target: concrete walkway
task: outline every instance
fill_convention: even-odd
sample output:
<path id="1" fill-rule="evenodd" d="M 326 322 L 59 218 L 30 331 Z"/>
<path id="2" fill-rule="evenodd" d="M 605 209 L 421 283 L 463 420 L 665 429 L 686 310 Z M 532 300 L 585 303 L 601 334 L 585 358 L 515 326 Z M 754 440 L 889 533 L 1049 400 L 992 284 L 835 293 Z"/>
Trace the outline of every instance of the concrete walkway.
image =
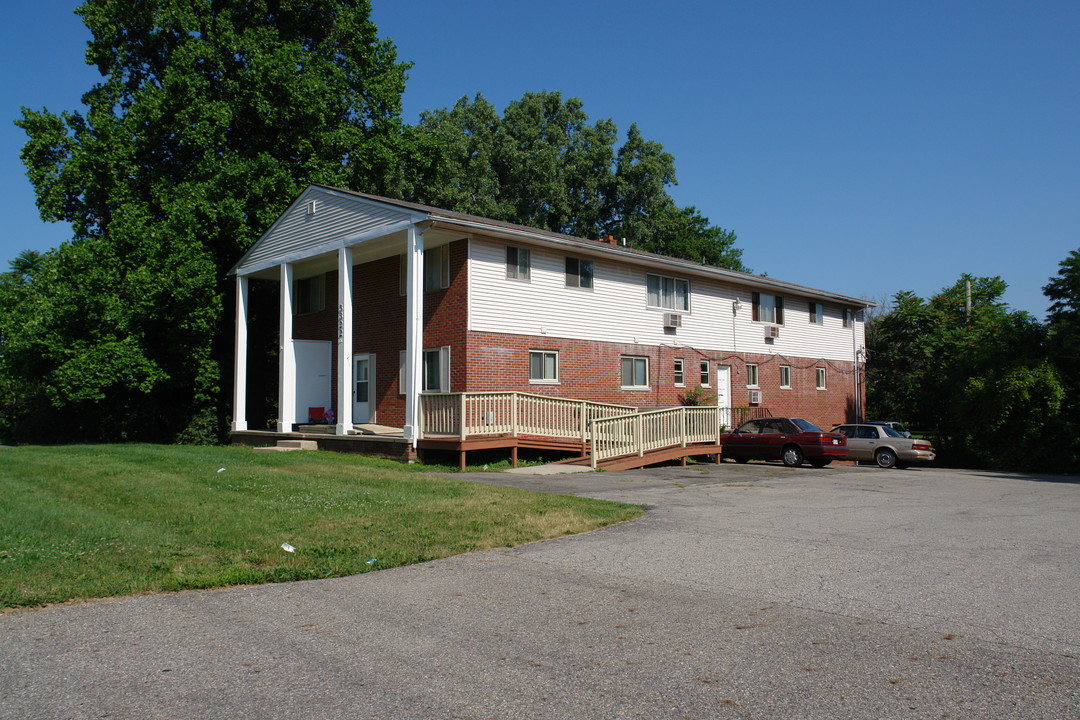
<path id="1" fill-rule="evenodd" d="M 851 467 L 791 470 L 777 466 L 726 464 L 620 473 L 478 475 L 472 479 L 642 503 L 650 509 L 642 519 L 593 533 L 342 579 L 96 602 L 0 616 L 0 718 L 341 718 L 752 718 L 756 719 L 933 718 L 1080 718 L 1080 484 L 1030 476 L 932 470 L 889 471 Z"/>

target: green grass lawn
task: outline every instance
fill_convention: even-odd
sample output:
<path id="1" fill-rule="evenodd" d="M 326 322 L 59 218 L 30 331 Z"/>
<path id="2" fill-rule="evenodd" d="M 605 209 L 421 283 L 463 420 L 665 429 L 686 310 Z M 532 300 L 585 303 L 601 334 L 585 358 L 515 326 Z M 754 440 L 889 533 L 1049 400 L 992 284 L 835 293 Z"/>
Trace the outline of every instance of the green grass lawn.
<path id="1" fill-rule="evenodd" d="M 541 494 L 420 473 L 396 462 L 323 452 L 255 453 L 251 448 L 135 445 L 0 448 L 0 608 L 146 592 L 332 577 L 409 564 L 476 550 L 517 544 L 591 530 L 641 515 L 640 507 L 568 496 Z M 296 548 L 291 553 L 281 549 L 284 542 Z"/>

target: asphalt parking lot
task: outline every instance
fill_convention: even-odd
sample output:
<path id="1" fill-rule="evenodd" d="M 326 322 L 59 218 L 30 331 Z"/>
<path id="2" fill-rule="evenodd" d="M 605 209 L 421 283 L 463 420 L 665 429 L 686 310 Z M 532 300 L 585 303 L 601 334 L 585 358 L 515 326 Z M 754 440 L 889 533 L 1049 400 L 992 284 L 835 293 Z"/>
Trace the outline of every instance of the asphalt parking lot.
<path id="1" fill-rule="evenodd" d="M 125 598 L 0 616 L 0 718 L 759 718 L 763 719 L 924 718 L 1079 718 L 1080 709 L 1080 479 L 934 469 L 890 470 L 845 466 L 822 470 L 727 464 L 574 475 L 484 474 L 470 479 L 640 503 L 649 507 L 644 518 L 588 534 L 347 578 L 219 591 Z"/>

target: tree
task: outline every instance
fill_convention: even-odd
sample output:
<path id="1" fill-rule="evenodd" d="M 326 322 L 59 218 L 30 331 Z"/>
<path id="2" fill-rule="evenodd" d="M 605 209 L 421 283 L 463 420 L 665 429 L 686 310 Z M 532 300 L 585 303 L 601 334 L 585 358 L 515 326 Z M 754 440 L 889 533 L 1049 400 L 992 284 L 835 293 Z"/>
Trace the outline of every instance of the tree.
<path id="1" fill-rule="evenodd" d="M 24 110 L 18 124 L 30 138 L 22 151 L 43 220 L 71 222 L 75 237 L 48 255 L 30 290 L 3 291 L 15 304 L 0 328 L 3 339 L 0 374 L 31 386 L 70 422 L 107 415 L 88 435 L 212 441 L 224 431 L 230 349 L 226 329 L 226 272 L 300 191 L 311 182 L 360 187 L 374 192 L 401 193 L 398 159 L 409 152 L 399 115 L 407 66 L 397 62 L 393 44 L 378 37 L 367 0 L 215 0 L 199 3 L 176 0 L 89 0 L 77 10 L 92 33 L 86 61 L 97 66 L 104 79 L 84 95 L 85 113 Z"/>
<path id="2" fill-rule="evenodd" d="M 611 119 L 590 122 L 579 98 L 563 99 L 559 92 L 528 93 L 508 105 L 502 115 L 481 95 L 459 100 L 453 108 L 424 112 L 417 128 L 417 141 L 424 149 L 410 196 L 418 202 L 582 237 L 625 237 L 630 247 L 744 271 L 734 233 L 713 225 L 693 207 L 678 208 L 666 190 L 676 182 L 674 159 L 659 143 L 645 140 L 635 124 L 630 126 L 624 143 L 616 150 L 618 131 Z"/>
<path id="3" fill-rule="evenodd" d="M 1059 265 L 1059 270 L 1043 289 L 1044 295 L 1051 301 L 1047 317 L 1049 337 L 1049 359 L 1058 372 L 1065 386 L 1065 395 L 1063 417 L 1058 426 L 1058 441 L 1067 451 L 1067 467 L 1073 471 L 1080 469 L 1080 394 L 1080 250 L 1073 250 Z"/>
<path id="4" fill-rule="evenodd" d="M 1044 295 L 1051 301 L 1047 317 L 1050 335 L 1052 356 L 1056 364 L 1065 372 L 1065 376 L 1080 382 L 1080 318 L 1080 250 L 1074 250 L 1060 263 L 1058 272 L 1043 289 Z"/>
<path id="5" fill-rule="evenodd" d="M 1057 463 L 1044 435 L 1061 413 L 1064 394 L 1058 373 L 1046 360 L 1046 329 L 1027 313 L 1011 311 L 1001 300 L 1007 285 L 998 277 L 980 278 L 963 275 L 958 282 L 927 301 L 907 291 L 895 294 L 890 311 L 875 318 L 867 334 L 869 356 L 867 390 L 870 413 L 875 416 L 904 419 L 914 426 L 931 430 L 946 457 L 954 462 L 1008 466 L 1048 467 Z M 967 310 L 966 287 L 971 282 L 971 311 Z"/>

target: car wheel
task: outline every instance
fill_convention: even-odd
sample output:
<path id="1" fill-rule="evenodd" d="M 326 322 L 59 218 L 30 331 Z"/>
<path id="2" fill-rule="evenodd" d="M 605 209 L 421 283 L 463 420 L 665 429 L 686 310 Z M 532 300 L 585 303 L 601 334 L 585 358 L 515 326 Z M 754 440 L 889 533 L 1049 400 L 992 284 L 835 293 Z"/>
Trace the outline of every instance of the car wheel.
<path id="1" fill-rule="evenodd" d="M 784 465 L 790 467 L 799 467 L 803 461 L 803 456 L 802 451 L 796 446 L 792 445 L 784 448 L 782 452 L 782 460 Z"/>
<path id="2" fill-rule="evenodd" d="M 891 449 L 885 448 L 881 448 L 875 455 L 875 460 L 878 466 L 885 468 L 891 468 L 896 466 L 897 462 L 897 456 Z"/>
<path id="3" fill-rule="evenodd" d="M 817 468 L 822 468 L 830 464 L 832 460 L 824 458 L 818 458 L 816 459 L 811 459 L 809 462 L 812 467 Z"/>

